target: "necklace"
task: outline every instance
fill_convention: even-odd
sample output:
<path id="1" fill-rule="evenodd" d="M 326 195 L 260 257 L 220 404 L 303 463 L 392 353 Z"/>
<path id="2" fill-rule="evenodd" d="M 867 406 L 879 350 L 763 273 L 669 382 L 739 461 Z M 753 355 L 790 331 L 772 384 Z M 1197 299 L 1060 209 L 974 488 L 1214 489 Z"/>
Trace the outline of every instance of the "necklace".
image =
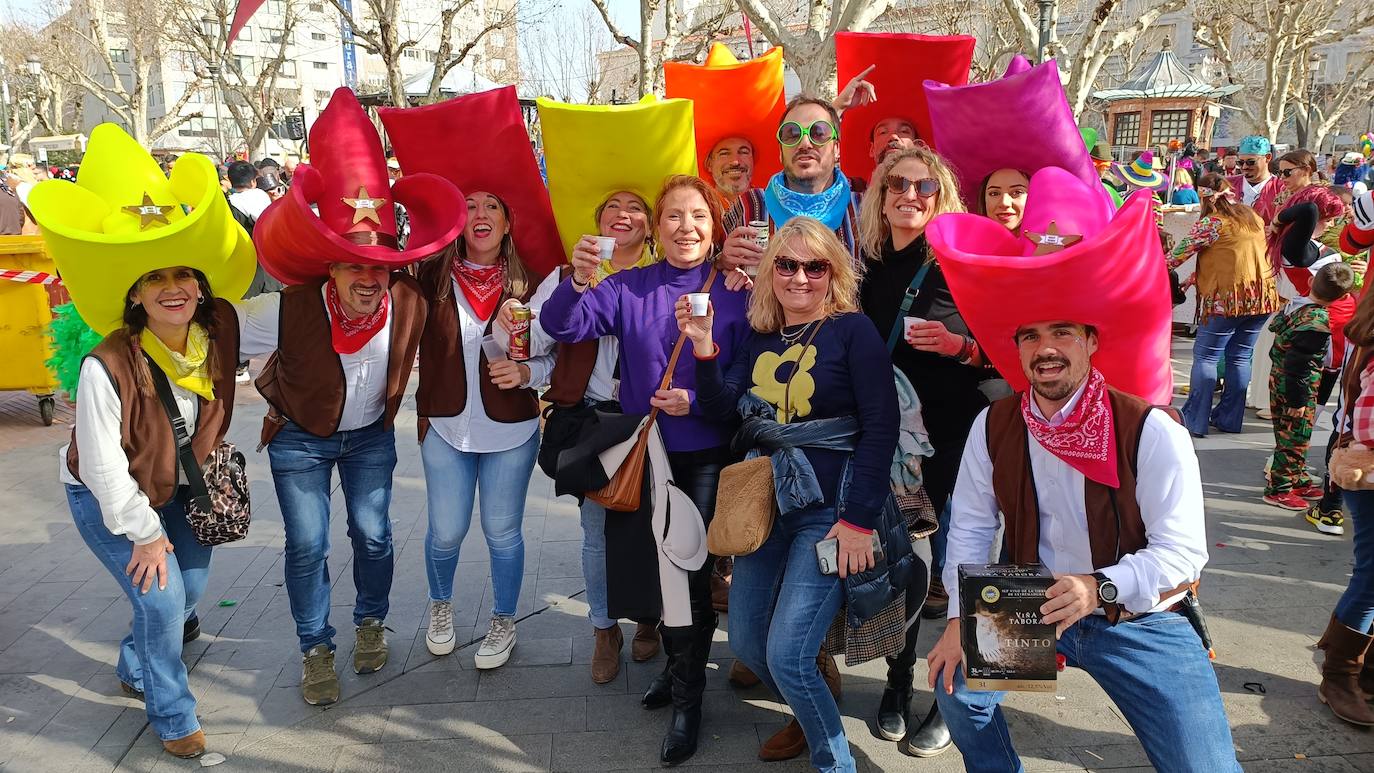
<path id="1" fill-rule="evenodd" d="M 786 347 L 790 347 L 798 343 L 805 334 L 815 322 L 814 320 L 804 324 L 793 333 L 787 333 L 784 328 L 779 331 L 779 336 Z"/>

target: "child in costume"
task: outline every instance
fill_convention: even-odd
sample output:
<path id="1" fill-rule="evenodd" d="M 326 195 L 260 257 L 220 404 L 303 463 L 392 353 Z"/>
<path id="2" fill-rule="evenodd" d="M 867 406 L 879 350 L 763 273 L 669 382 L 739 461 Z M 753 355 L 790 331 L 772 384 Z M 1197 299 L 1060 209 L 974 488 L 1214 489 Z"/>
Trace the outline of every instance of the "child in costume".
<path id="1" fill-rule="evenodd" d="M 92 132 L 79 183 L 46 180 L 34 186 L 28 202 L 77 309 L 69 337 L 78 349 L 89 336 L 80 330 L 83 318 L 101 340 L 80 363 L 80 387 L 71 442 L 59 452 L 59 474 L 77 530 L 126 595 L 134 609 L 130 634 L 121 642 L 116 670 L 123 693 L 144 702 L 149 722 L 168 753 L 183 758 L 200 756 L 206 745 L 182 656 L 182 645 L 200 635 L 195 609 L 208 578 L 211 549 L 198 542 L 189 522 L 169 407 L 158 395 L 163 389 L 191 435 L 190 450 L 200 466 L 220 446 L 232 416 L 238 348 L 237 314 L 227 300 L 242 296 L 256 266 L 251 241 L 230 215 L 210 159 L 197 154 L 184 155 L 168 178 L 149 154 L 117 126 L 103 123 Z"/>
<path id="2" fill-rule="evenodd" d="M 1347 296 L 1353 283 L 1353 271 L 1343 263 L 1334 261 L 1321 267 L 1314 276 L 1309 296 L 1297 300 L 1273 319 L 1268 328 L 1276 335 L 1271 349 L 1270 402 L 1274 426 L 1275 446 L 1263 500 L 1268 503 L 1286 509 L 1301 511 L 1309 509 L 1306 500 L 1322 496 L 1322 488 L 1314 485 L 1306 470 L 1306 461 L 1316 409 L 1316 399 L 1322 364 L 1331 342 L 1331 329 L 1327 306 Z"/>

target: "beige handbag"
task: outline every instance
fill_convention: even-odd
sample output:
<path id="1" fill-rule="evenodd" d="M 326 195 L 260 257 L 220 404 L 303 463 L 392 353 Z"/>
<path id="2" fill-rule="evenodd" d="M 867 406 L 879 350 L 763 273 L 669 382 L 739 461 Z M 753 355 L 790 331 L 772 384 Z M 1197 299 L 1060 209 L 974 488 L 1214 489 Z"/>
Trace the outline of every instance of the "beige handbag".
<path id="1" fill-rule="evenodd" d="M 1333 482 L 1343 490 L 1374 490 L 1374 450 L 1354 442 L 1351 427 L 1353 420 L 1354 404 L 1359 394 L 1359 379 L 1366 361 L 1363 347 L 1355 350 L 1346 363 L 1347 371 L 1342 391 L 1342 399 L 1344 403 L 1346 430 L 1338 438 L 1327 465 L 1328 474 Z"/>
<path id="2" fill-rule="evenodd" d="M 760 456 L 724 467 L 719 479 L 715 514 L 708 529 L 707 544 L 710 554 L 718 556 L 744 556 L 756 551 L 768 537 L 777 514 L 777 509 L 771 457 Z M 783 408 L 790 411 L 790 385 L 824 320 L 822 319 L 810 333 L 784 390 Z"/>

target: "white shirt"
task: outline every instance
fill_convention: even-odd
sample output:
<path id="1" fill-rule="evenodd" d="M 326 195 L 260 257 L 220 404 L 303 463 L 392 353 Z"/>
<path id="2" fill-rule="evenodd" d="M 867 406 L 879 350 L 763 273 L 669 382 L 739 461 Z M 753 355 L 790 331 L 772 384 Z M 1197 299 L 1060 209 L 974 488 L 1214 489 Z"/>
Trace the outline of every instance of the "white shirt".
<path id="1" fill-rule="evenodd" d="M 461 414 L 449 417 L 429 417 L 431 430 L 456 450 L 471 453 L 495 453 L 519 447 L 538 431 L 538 417 L 515 423 L 497 422 L 488 416 L 481 398 L 481 380 L 487 376 L 478 364 L 487 323 L 478 319 L 456 281 L 452 279 L 452 291 L 457 311 L 459 331 L 465 366 L 464 371 L 467 384 L 467 399 Z M 532 347 L 531 358 L 524 363 L 530 370 L 529 386 L 542 385 L 547 379 L 554 359 L 552 355 L 535 356 Z M 492 333 L 505 349 L 509 338 L 497 326 Z"/>
<path id="2" fill-rule="evenodd" d="M 124 535 L 137 544 L 151 543 L 162 534 L 162 524 L 148 497 L 130 473 L 128 460 L 121 443 L 121 400 L 103 363 L 90 356 L 81 365 L 77 395 L 75 438 L 79 449 L 79 480 L 72 476 L 67 465 L 68 444 L 59 449 L 59 478 L 63 484 L 85 485 L 99 503 L 103 522 L 112 535 Z M 188 428 L 195 428 L 198 415 L 198 399 L 194 394 L 169 380 L 175 403 Z M 184 484 L 186 477 L 178 464 L 178 481 Z"/>
<path id="3" fill-rule="evenodd" d="M 250 188 L 242 190 L 236 190 L 230 193 L 228 198 L 235 208 L 256 220 L 272 202 L 271 198 L 266 192 L 256 188 Z"/>
<path id="4" fill-rule="evenodd" d="M 598 339 L 598 351 L 586 391 L 586 398 L 596 401 L 617 400 L 619 383 L 615 375 L 619 346 L 618 339 L 612 335 Z M 538 317 L 539 311 L 561 282 L 558 271 L 553 271 L 543 281 L 530 301 L 530 306 L 536 315 L 532 327 L 531 355 L 552 355 L 556 360 L 556 350 L 558 342 L 549 337 L 543 329 Z M 541 382 L 531 382 L 539 388 L 547 385 Z"/>
<path id="5" fill-rule="evenodd" d="M 1040 515 L 1039 558 L 1055 574 L 1089 574 L 1100 570 L 1119 588 L 1120 602 L 1130 612 L 1160 611 L 1182 598 L 1181 592 L 1162 598 L 1160 594 L 1197 579 L 1208 558 L 1202 492 L 1198 462 L 1186 429 L 1158 410 L 1148 412 L 1138 447 L 1136 496 L 1145 528 L 1147 547 L 1124 557 L 1116 565 L 1094 570 L 1088 534 L 1083 474 L 1051 454 L 1029 434 L 1029 455 Z M 952 511 L 943 579 L 950 597 L 949 618 L 959 617 L 958 568 L 961 563 L 980 564 L 988 561 L 999 522 L 999 511 L 992 485 L 992 465 L 986 440 L 987 409 L 983 410 L 971 428 L 952 497 Z M 1083 391 L 1083 386 L 1049 422 L 1053 426 L 1069 415 Z M 1034 398 L 1031 410 L 1040 417 Z"/>
<path id="6" fill-rule="evenodd" d="M 360 349 L 352 354 L 339 354 L 347 390 L 337 431 L 354 430 L 369 426 L 381 418 L 385 410 L 390 339 L 394 314 L 389 311 L 383 328 Z M 270 354 L 278 349 L 280 334 L 280 293 L 267 293 L 236 303 L 240 332 L 240 360 Z M 316 345 L 330 347 L 332 342 L 325 340 Z M 321 298 L 328 289 L 326 285 L 321 288 Z"/>
<path id="7" fill-rule="evenodd" d="M 1257 185 L 1252 185 L 1247 179 L 1242 176 L 1242 195 L 1243 203 L 1248 206 L 1252 206 L 1263 188 L 1269 183 L 1270 178 L 1267 177 Z"/>

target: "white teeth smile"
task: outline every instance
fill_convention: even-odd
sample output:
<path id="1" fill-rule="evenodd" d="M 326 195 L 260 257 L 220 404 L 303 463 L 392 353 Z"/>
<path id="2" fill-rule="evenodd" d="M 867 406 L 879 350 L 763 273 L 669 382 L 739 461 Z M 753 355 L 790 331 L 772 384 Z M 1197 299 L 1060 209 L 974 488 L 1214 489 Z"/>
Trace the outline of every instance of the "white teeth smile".
<path id="1" fill-rule="evenodd" d="M 917 207 L 909 205 L 902 205 L 897 208 L 901 212 L 916 214 L 921 212 L 922 210 Z"/>
<path id="2" fill-rule="evenodd" d="M 473 231 L 474 235 L 483 236 L 489 235 L 492 231 L 491 226 L 479 225 L 474 227 Z"/>
<path id="3" fill-rule="evenodd" d="M 632 230 L 630 225 L 622 224 L 617 223 L 611 226 L 610 230 L 621 232 L 628 232 Z"/>
<path id="4" fill-rule="evenodd" d="M 165 308 L 173 310 L 182 308 L 188 303 L 188 299 L 176 299 L 174 300 L 169 300 L 159 301 L 159 305 Z"/>

